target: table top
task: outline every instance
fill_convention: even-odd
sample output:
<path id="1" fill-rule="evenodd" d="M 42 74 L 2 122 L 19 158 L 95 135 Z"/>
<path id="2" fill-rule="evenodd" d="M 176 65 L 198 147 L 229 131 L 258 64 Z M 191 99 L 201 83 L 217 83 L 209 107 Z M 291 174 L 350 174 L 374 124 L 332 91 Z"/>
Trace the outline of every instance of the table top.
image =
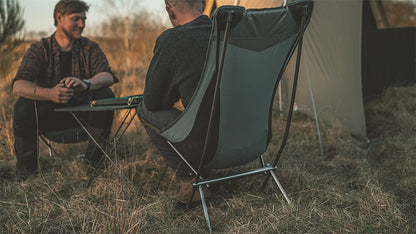
<path id="1" fill-rule="evenodd" d="M 93 106 L 86 104 L 87 105 L 73 106 L 69 107 L 59 108 L 54 109 L 54 111 L 61 112 L 70 112 L 95 111 L 109 111 L 123 109 L 129 109 L 136 108 L 138 104 L 122 105 L 109 105 Z"/>

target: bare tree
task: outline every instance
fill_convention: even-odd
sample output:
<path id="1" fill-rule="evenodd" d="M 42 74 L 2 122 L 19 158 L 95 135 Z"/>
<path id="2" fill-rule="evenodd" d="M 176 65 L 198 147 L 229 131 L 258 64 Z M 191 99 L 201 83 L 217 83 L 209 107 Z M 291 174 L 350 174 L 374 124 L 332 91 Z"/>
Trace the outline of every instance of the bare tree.
<path id="1" fill-rule="evenodd" d="M 120 95 L 128 95 L 139 92 L 143 87 L 145 74 L 150 60 L 153 54 L 153 49 L 156 38 L 167 27 L 160 23 L 160 16 L 144 10 L 139 10 L 130 16 L 130 21 L 128 29 L 128 44 L 125 43 L 125 33 L 126 29 L 123 18 L 115 16 L 101 23 L 100 34 L 98 38 L 100 45 L 107 55 L 112 67 L 120 79 L 121 85 L 117 86 L 122 90 L 114 90 Z"/>
<path id="2" fill-rule="evenodd" d="M 19 4 L 17 0 L 0 0 L 0 45 L 6 42 L 9 42 L 13 37 L 15 35 L 20 31 L 21 31 L 24 25 L 23 15 L 23 11 Z"/>
<path id="3" fill-rule="evenodd" d="M 144 81 L 144 76 L 153 53 L 152 51 L 156 38 L 165 28 L 161 21 L 162 17 L 153 12 L 148 11 L 145 7 L 141 5 L 143 0 L 105 0 L 101 2 L 100 7 L 106 16 L 106 20 L 101 23 L 99 39 L 100 46 L 105 50 L 108 58 L 111 63 L 114 70 L 120 79 L 120 90 L 114 90 L 120 95 L 127 95 L 138 92 L 142 89 Z"/>
<path id="4" fill-rule="evenodd" d="M 125 60 L 127 70 L 131 67 L 132 63 L 131 58 L 131 47 L 130 45 L 132 20 L 135 12 L 139 11 L 140 1 L 142 0 L 105 0 L 103 6 L 108 13 L 110 17 L 109 17 L 112 21 L 116 21 L 119 25 L 119 29 L 123 31 L 117 30 L 122 35 L 124 48 L 123 47 L 126 56 Z"/>

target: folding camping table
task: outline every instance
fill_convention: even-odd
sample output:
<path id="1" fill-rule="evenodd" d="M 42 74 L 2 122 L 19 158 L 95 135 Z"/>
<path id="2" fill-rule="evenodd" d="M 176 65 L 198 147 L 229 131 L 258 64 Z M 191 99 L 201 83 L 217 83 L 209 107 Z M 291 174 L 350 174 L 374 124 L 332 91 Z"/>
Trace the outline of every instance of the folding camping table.
<path id="1" fill-rule="evenodd" d="M 111 158 L 109 155 L 111 154 L 129 126 L 132 122 L 137 113 L 136 111 L 138 103 L 141 101 L 142 95 L 136 95 L 132 96 L 116 98 L 96 100 L 90 102 L 90 104 L 55 109 L 55 111 L 60 112 L 70 112 L 73 117 L 79 124 L 89 137 L 97 146 L 103 154 L 107 160 L 111 163 L 130 184 L 137 190 L 138 190 L 136 186 L 131 182 L 123 172 Z M 88 124 L 77 116 L 77 112 L 106 111 L 114 111 L 117 110 L 125 110 L 122 120 L 113 136 L 109 138 L 109 141 L 105 150 L 94 137 L 92 133 L 93 129 L 88 126 Z M 97 176 L 97 172 L 98 168 L 101 164 L 100 162 L 94 169 L 90 176 L 89 180 L 87 181 L 86 186 L 87 187 L 91 184 L 92 180 Z"/>

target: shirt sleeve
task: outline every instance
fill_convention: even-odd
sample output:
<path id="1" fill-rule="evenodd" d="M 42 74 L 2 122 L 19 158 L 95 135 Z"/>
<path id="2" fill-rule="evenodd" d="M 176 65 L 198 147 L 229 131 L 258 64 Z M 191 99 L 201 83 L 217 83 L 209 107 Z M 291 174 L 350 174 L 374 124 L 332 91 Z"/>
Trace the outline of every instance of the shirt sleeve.
<path id="1" fill-rule="evenodd" d="M 39 80 L 40 72 L 41 74 L 41 69 L 45 67 L 44 55 L 42 52 L 41 48 L 40 48 L 34 44 L 32 44 L 30 48 L 26 51 L 23 57 L 15 77 L 13 80 L 12 85 L 13 86 L 15 81 L 20 80 L 26 80 L 35 83 Z"/>
<path id="2" fill-rule="evenodd" d="M 91 62 L 92 76 L 93 76 L 101 72 L 108 72 L 113 76 L 113 80 L 115 84 L 119 81 L 112 71 L 107 59 L 104 53 L 101 49 L 98 44 L 96 44 L 92 47 L 91 54 Z"/>
<path id="3" fill-rule="evenodd" d="M 154 111 L 172 107 L 174 103 L 179 99 L 179 95 L 175 91 L 173 84 L 173 75 L 169 65 L 172 65 L 172 59 L 167 47 L 165 47 L 162 40 L 158 37 L 154 50 L 154 54 L 149 66 L 149 68 L 146 77 L 145 86 L 143 95 L 143 99 L 144 103 L 149 110 Z"/>

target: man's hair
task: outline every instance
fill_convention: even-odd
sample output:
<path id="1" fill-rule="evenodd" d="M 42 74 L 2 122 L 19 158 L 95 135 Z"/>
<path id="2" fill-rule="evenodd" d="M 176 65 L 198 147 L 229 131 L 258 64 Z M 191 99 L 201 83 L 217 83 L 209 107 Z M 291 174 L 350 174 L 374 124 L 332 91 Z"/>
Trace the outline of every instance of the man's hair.
<path id="1" fill-rule="evenodd" d="M 165 0 L 165 3 L 170 5 L 173 6 L 177 5 L 178 4 L 184 5 L 188 7 L 188 9 L 194 9 L 203 10 L 202 7 L 202 1 L 200 0 Z"/>
<path id="2" fill-rule="evenodd" d="M 89 8 L 88 4 L 81 0 L 60 0 L 55 6 L 53 15 L 54 19 L 54 25 L 57 26 L 57 22 L 56 17 L 59 12 L 62 16 L 70 14 L 77 13 L 88 12 Z"/>

